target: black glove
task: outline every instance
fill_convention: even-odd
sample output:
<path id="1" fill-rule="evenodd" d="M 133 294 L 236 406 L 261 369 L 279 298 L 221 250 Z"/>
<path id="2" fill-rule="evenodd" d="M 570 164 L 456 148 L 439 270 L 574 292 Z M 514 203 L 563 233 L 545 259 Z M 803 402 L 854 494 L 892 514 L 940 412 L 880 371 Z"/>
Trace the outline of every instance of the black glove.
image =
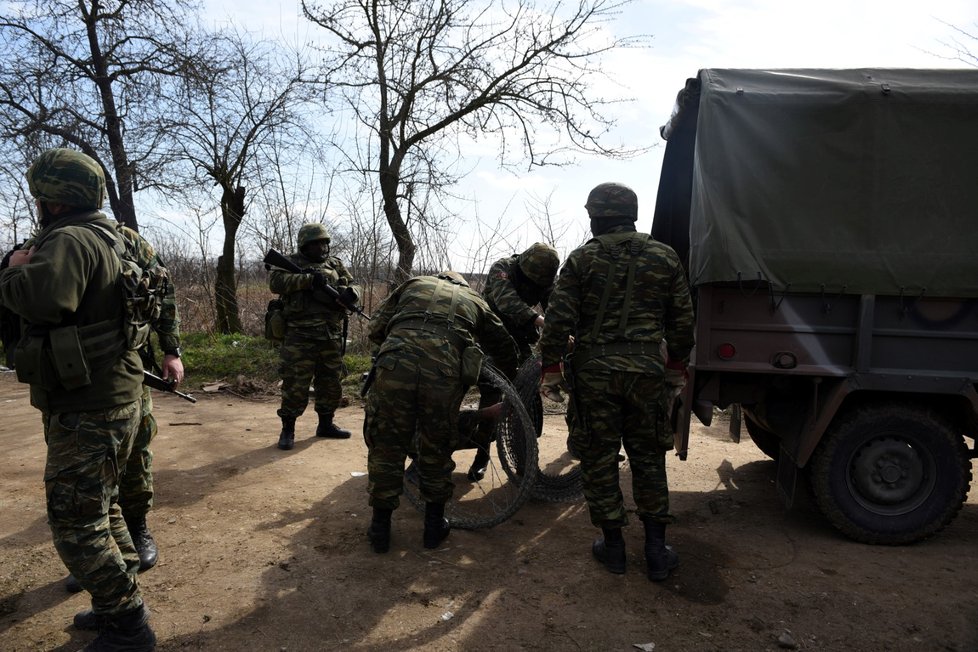
<path id="1" fill-rule="evenodd" d="M 311 288 L 315 291 L 324 291 L 328 283 L 325 275 L 320 272 L 312 272 L 313 279 Z"/>
<path id="2" fill-rule="evenodd" d="M 358 298 L 356 291 L 352 288 L 348 286 L 344 286 L 338 290 L 338 301 L 343 305 L 351 308 L 356 305 Z"/>

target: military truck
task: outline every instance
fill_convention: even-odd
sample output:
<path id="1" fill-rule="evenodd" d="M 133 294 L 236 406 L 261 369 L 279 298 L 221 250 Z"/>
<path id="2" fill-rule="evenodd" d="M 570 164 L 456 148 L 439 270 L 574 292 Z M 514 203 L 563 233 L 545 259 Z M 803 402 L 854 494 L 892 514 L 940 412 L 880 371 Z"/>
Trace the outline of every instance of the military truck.
<path id="1" fill-rule="evenodd" d="M 686 267 L 696 306 L 696 346 L 676 419 L 678 456 L 688 455 L 691 413 L 708 426 L 717 408 L 740 406 L 750 439 L 777 461 L 777 488 L 790 507 L 798 494 L 799 478 L 808 478 L 815 503 L 831 524 L 854 540 L 880 544 L 906 544 L 934 535 L 954 519 L 968 496 L 978 425 L 978 70 L 816 69 L 745 70 L 704 69 L 686 83 L 661 134 L 667 140 L 651 233 L 677 250 Z"/>

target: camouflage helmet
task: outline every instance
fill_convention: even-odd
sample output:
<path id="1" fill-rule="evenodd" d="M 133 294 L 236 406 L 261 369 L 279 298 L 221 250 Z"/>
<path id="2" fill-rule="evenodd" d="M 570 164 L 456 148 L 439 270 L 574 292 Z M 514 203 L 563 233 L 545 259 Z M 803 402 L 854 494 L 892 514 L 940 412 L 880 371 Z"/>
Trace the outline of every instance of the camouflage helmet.
<path id="1" fill-rule="evenodd" d="M 40 202 L 55 203 L 85 209 L 100 209 L 104 201 L 106 189 L 105 177 L 101 166 L 92 158 L 78 151 L 64 148 L 48 149 L 39 155 L 28 169 L 26 175 L 31 195 Z"/>
<path id="2" fill-rule="evenodd" d="M 544 243 L 539 242 L 534 244 L 518 256 L 518 266 L 525 276 L 538 286 L 547 287 L 553 284 L 559 265 L 559 257 L 555 249 Z"/>
<path id="3" fill-rule="evenodd" d="M 468 287 L 468 283 L 460 273 L 450 270 L 445 270 L 437 274 L 437 278 L 450 281 L 451 282 Z"/>
<path id="4" fill-rule="evenodd" d="M 637 195 L 633 190 L 623 184 L 612 182 L 600 184 L 590 191 L 585 206 L 590 218 L 615 217 L 626 217 L 637 220 Z"/>
<path id="5" fill-rule="evenodd" d="M 300 228 L 297 237 L 297 243 L 300 250 L 308 243 L 320 240 L 325 240 L 329 245 L 331 238 L 325 226 L 320 223 L 307 223 Z"/>

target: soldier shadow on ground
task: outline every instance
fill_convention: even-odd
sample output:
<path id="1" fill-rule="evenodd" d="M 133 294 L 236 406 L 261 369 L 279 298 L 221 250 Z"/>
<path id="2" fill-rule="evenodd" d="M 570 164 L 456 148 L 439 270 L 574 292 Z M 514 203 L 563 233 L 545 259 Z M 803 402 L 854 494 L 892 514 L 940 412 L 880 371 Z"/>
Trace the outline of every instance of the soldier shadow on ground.
<path id="1" fill-rule="evenodd" d="M 422 517 L 405 499 L 394 515 L 391 551 L 381 556 L 370 551 L 365 535 L 369 511 L 366 506 L 365 483 L 362 477 L 348 480 L 305 509 L 287 512 L 258 526 L 259 531 L 285 530 L 296 524 L 307 523 L 291 537 L 279 560 L 263 572 L 255 609 L 220 629 L 189 634 L 165 641 L 161 648 L 231 649 L 242 636 L 251 636 L 256 648 L 325 649 L 356 648 L 398 649 L 430 643 L 472 618 L 485 600 L 477 596 L 491 594 L 497 589 L 480 573 L 477 588 L 467 591 L 462 589 L 471 561 L 466 540 L 479 534 L 455 530 L 439 550 L 427 551 L 421 545 Z M 376 634 L 396 605 L 407 605 L 409 610 L 426 612 L 428 626 L 406 633 Z M 518 545 L 514 541 L 502 552 L 507 556 L 515 555 Z M 337 506 L 349 506 L 362 514 L 353 514 Z"/>
<path id="2" fill-rule="evenodd" d="M 280 462 L 283 452 L 277 448 L 277 440 L 260 447 L 247 450 L 230 458 L 219 458 L 191 469 L 154 468 L 154 479 L 158 497 L 155 509 L 166 508 L 184 508 L 204 499 L 226 480 L 268 464 Z M 0 634 L 28 619 L 76 597 L 64 589 L 64 579 L 68 574 L 54 549 L 46 515 L 35 519 L 23 528 L 0 539 L 0 551 L 5 547 L 25 551 L 42 550 L 47 563 L 62 573 L 60 577 L 45 584 L 17 592 L 0 594 Z M 64 629 L 72 638 L 56 650 L 76 650 L 83 646 L 93 635 L 73 629 L 68 620 Z M 325 440 L 312 437 L 296 440 L 292 453 L 298 454 L 317 445 L 325 445 Z M 171 431 L 185 423 L 164 424 L 159 427 Z M 43 504 L 43 486 L 38 491 L 38 499 Z M 86 608 L 90 605 L 87 600 L 80 604 L 79 609 Z M 158 440 L 153 449 L 162 448 Z M 38 469 L 39 480 L 43 471 Z M 150 521 L 155 519 L 151 512 Z"/>
<path id="3" fill-rule="evenodd" d="M 387 556 L 370 552 L 363 532 L 368 522 L 364 478 L 346 481 L 307 508 L 283 513 L 257 526 L 258 531 L 284 531 L 297 524 L 309 523 L 291 537 L 286 551 L 262 573 L 262 585 L 253 610 L 226 627 L 208 631 L 204 614 L 199 632 L 161 640 L 161 649 L 192 647 L 200 649 L 228 649 L 246 631 L 262 642 L 261 647 L 390 649 L 424 646 L 476 622 L 475 631 L 465 633 L 467 641 L 494 640 L 507 628 L 514 606 L 542 608 L 551 621 L 564 611 L 560 604 L 576 592 L 559 579 L 534 600 L 520 593 L 524 572 L 534 566 L 553 578 L 568 574 L 573 584 L 604 585 L 620 593 L 619 578 L 606 573 L 592 561 L 587 551 L 596 530 L 589 525 L 584 504 L 529 503 L 508 522 L 489 531 L 455 531 L 439 551 L 426 551 L 421 546 L 422 516 L 404 500 L 395 515 L 393 548 Z M 687 506 L 670 538 L 683 555 L 683 564 L 668 582 L 660 585 L 678 598 L 705 605 L 722 603 L 729 588 L 718 572 L 732 561 L 716 544 L 684 524 L 735 501 L 728 495 L 768 471 L 738 470 L 727 464 L 718 469 L 718 490 L 703 494 L 673 493 L 674 504 Z M 183 507 L 207 498 L 216 487 L 235 475 L 282 458 L 274 447 L 265 447 L 183 471 L 163 471 L 156 476 L 160 485 L 188 489 L 181 498 L 166 501 L 169 507 Z M 638 526 L 632 528 L 631 593 L 646 591 Z M 47 609 L 69 598 L 58 581 L 31 590 L 39 608 Z M 423 615 L 425 627 L 390 632 L 385 617 L 400 610 Z M 514 645 L 527 635 L 548 638 L 548 645 L 563 645 L 575 633 L 570 625 L 514 635 Z M 92 635 L 65 628 L 71 639 L 58 650 L 78 649 Z M 576 541 L 571 560 L 552 554 L 566 537 Z M 177 555 L 206 556 L 207 550 L 169 551 L 174 563 L 181 563 Z M 629 502 L 630 472 L 624 463 L 620 478 Z M 297 452 L 312 446 L 314 438 L 297 442 Z M 349 519 L 350 506 L 362 513 L 362 518 Z M 166 618 L 167 604 L 162 602 L 158 618 Z M 152 608 L 153 589 L 146 596 Z M 465 483 L 457 472 L 456 484 Z M 34 614 L 18 614 L 21 620 Z M 752 463 L 762 468 L 771 464 Z"/>
<path id="4" fill-rule="evenodd" d="M 4 633 L 19 623 L 29 618 L 70 600 L 73 596 L 64 589 L 63 581 L 59 579 L 13 594 L 0 596 L 0 634 Z M 73 638 L 62 649 L 78 650 L 89 637 L 69 627 L 66 622 L 65 632 Z M 25 605 L 33 605 L 29 612 L 23 610 Z"/>
<path id="5" fill-rule="evenodd" d="M 490 530 L 454 531 L 439 550 L 429 551 L 421 546 L 422 516 L 404 499 L 394 516 L 392 550 L 381 556 L 370 551 L 364 532 L 369 522 L 365 478 L 351 478 L 306 508 L 285 512 L 256 526 L 261 531 L 294 531 L 276 563 L 267 563 L 252 610 L 222 627 L 211 628 L 204 622 L 196 633 L 186 633 L 161 641 L 161 648 L 230 649 L 251 636 L 256 649 L 401 649 L 422 647 L 449 639 L 458 646 L 516 647 L 525 642 L 548 647 L 566 646 L 579 624 L 575 619 L 590 608 L 586 596 L 600 595 L 610 604 L 626 605 L 650 590 L 641 553 L 641 526 L 632 514 L 628 580 L 607 573 L 590 558 L 590 541 L 599 532 L 590 525 L 584 503 L 527 503 L 510 520 Z M 731 505 L 743 499 L 728 496 L 745 490 L 739 485 L 768 484 L 771 464 L 760 462 L 743 471 L 724 467 L 718 470 L 718 489 L 705 493 L 679 492 L 672 497 L 682 510 L 669 538 L 682 554 L 682 564 L 668 581 L 657 585 L 681 601 L 713 606 L 723 603 L 730 589 L 720 571 L 737 563 L 713 537 L 699 533 L 695 525 Z M 528 609 L 537 610 L 540 622 L 531 626 L 512 622 L 513 614 Z M 622 487 L 630 487 L 631 476 L 626 463 L 621 472 Z M 576 606 L 577 587 L 585 599 Z M 466 482 L 456 471 L 456 485 Z M 667 627 L 667 614 L 658 623 Z M 402 621 L 424 624 L 402 626 Z M 575 542 L 568 553 L 567 541 Z"/>
<path id="6" fill-rule="evenodd" d="M 364 533 L 369 520 L 365 478 L 350 478 L 306 507 L 281 513 L 256 525 L 256 530 L 288 532 L 288 544 L 262 573 L 253 608 L 223 627 L 208 626 L 205 613 L 197 631 L 160 639 L 160 649 L 400 649 L 426 646 L 449 636 L 462 647 L 493 641 L 500 647 L 515 647 L 531 637 L 538 646 L 582 646 L 573 611 L 590 609 L 586 599 L 578 604 L 574 595 L 599 596 L 613 608 L 649 591 L 641 558 L 641 526 L 634 514 L 626 536 L 630 550 L 628 580 L 606 573 L 590 559 L 589 546 L 597 531 L 588 521 L 586 508 L 580 503 L 527 503 L 515 516 L 496 528 L 471 532 L 455 531 L 437 552 L 421 547 L 422 516 L 405 500 L 395 514 L 392 551 L 384 556 L 370 552 Z M 669 529 L 669 540 L 681 554 L 682 564 L 667 582 L 655 585 L 681 601 L 718 606 L 728 598 L 730 572 L 747 575 L 759 569 L 774 569 L 792 562 L 799 541 L 840 538 L 807 502 L 786 513 L 774 490 L 775 462 L 762 459 L 735 466 L 725 459 L 716 467 L 717 486 L 706 492 L 672 491 L 672 508 L 678 523 Z M 164 505 L 178 509 L 205 500 L 220 485 L 247 483 L 246 472 L 283 459 L 273 443 L 185 470 L 165 469 L 156 473 L 160 486 L 187 489 L 183 494 L 167 488 Z M 37 603 L 31 614 L 17 614 L 20 622 L 69 598 L 57 580 L 3 600 L 0 604 Z M 739 559 L 712 530 L 721 521 L 727 534 L 746 510 L 752 511 L 750 521 L 732 528 L 739 536 L 756 541 L 749 559 Z M 940 537 L 965 538 L 976 529 L 978 506 L 967 505 L 958 519 L 967 523 L 966 529 L 953 526 Z M 217 554 L 207 549 L 165 551 L 173 563 Z M 540 614 L 540 623 L 527 626 L 510 621 L 514 611 L 531 609 Z M 90 636 L 65 628 L 72 639 L 57 650 L 78 649 Z M 631 476 L 627 463 L 622 465 L 621 482 L 629 506 Z M 320 443 L 312 437 L 297 440 L 294 454 Z M 402 616 L 425 625 L 399 629 Z M 668 626 L 668 617 L 650 616 L 653 626 Z M 162 601 L 156 619 L 167 619 L 168 604 Z M 12 624 L 0 610 L 0 633 Z M 757 529 L 760 520 L 781 525 Z M 151 588 L 146 595 L 152 610 L 155 597 Z M 456 473 L 456 485 L 466 482 Z M 570 553 L 564 540 L 573 541 Z"/>
<path id="7" fill-rule="evenodd" d="M 154 471 L 154 483 L 163 488 L 157 506 L 177 509 L 190 506 L 206 498 L 208 493 L 199 489 L 215 486 L 226 481 L 246 474 L 263 466 L 281 462 L 284 455 L 298 455 L 311 448 L 327 445 L 325 439 L 311 437 L 296 440 L 293 449 L 287 452 L 279 450 L 275 441 L 230 457 L 221 457 L 192 468 L 166 468 Z"/>
<path id="8" fill-rule="evenodd" d="M 519 591 L 530 568 L 554 578 L 567 575 L 573 585 L 602 585 L 620 593 L 619 577 L 608 574 L 590 559 L 589 544 L 598 531 L 589 524 L 583 503 L 528 503 L 510 520 L 494 529 L 470 532 L 454 531 L 439 551 L 426 551 L 421 546 L 422 517 L 405 499 L 395 515 L 392 551 L 384 556 L 370 552 L 364 533 L 368 522 L 364 478 L 351 478 L 306 508 L 282 513 L 257 525 L 255 530 L 285 532 L 300 524 L 276 562 L 267 564 L 253 610 L 223 628 L 209 628 L 204 613 L 198 632 L 161 640 L 161 648 L 234 649 L 244 632 L 256 637 L 257 647 L 396 649 L 425 646 L 466 628 L 465 641 L 493 640 L 509 627 L 513 607 L 532 602 L 553 620 L 563 614 L 560 605 L 576 592 L 566 588 L 568 579 L 551 579 L 554 586 L 532 599 Z M 730 590 L 720 571 L 738 563 L 710 536 L 699 533 L 697 526 L 728 515 L 746 490 L 756 500 L 755 486 L 768 485 L 773 463 L 755 462 L 736 468 L 726 461 L 717 468 L 717 489 L 707 493 L 673 492 L 672 498 L 678 524 L 670 529 L 670 541 L 682 554 L 682 564 L 668 582 L 657 585 L 681 600 L 706 605 L 722 604 Z M 171 494 L 165 505 L 179 509 L 205 499 L 229 480 L 265 464 L 283 459 L 272 445 L 182 471 L 167 470 L 156 474 L 160 486 L 183 488 L 183 495 Z M 641 557 L 641 527 L 633 513 L 630 540 L 630 591 L 632 595 L 649 590 Z M 565 625 L 514 634 L 514 646 L 525 636 L 543 637 L 549 645 L 567 644 L 559 638 L 575 634 L 569 621 Z M 386 619 L 406 611 L 428 622 L 422 627 L 392 632 Z M 34 590 L 49 606 L 68 598 L 57 582 Z M 181 564 L 180 556 L 207 557 L 207 549 L 190 551 L 168 550 L 172 563 Z M 627 463 L 622 465 L 621 482 L 630 505 L 631 476 Z M 73 639 L 59 649 L 74 649 L 89 636 L 66 629 Z M 553 551 L 565 551 L 564 539 L 575 541 L 571 560 Z M 294 453 L 311 447 L 315 439 L 299 440 Z M 162 602 L 157 618 L 166 618 L 168 604 Z M 154 596 L 152 588 L 145 592 L 152 609 Z M 464 477 L 456 472 L 456 485 L 464 485 Z"/>
<path id="9" fill-rule="evenodd" d="M 24 528 L 19 531 L 0 538 L 0 548 L 13 545 L 20 546 L 32 546 L 45 541 L 51 542 L 51 532 L 47 522 L 46 516 L 42 516 L 30 521 Z M 43 486 L 38 491 L 43 495 Z"/>
<path id="10" fill-rule="evenodd" d="M 177 508 L 189 506 L 206 497 L 207 493 L 188 490 L 197 485 L 213 485 L 227 479 L 268 464 L 276 463 L 282 459 L 283 454 L 274 441 L 267 445 L 249 450 L 229 458 L 220 458 L 190 469 L 155 468 L 153 474 L 155 485 L 163 490 L 157 492 L 156 507 L 170 507 Z M 46 516 L 37 518 L 19 531 L 0 538 L 0 547 L 14 542 L 19 546 L 30 546 L 50 540 L 51 535 Z M 313 437 L 296 441 L 292 453 L 299 453 L 318 444 L 322 445 L 325 440 Z M 148 520 L 153 520 L 152 511 Z M 173 491 L 179 487 L 184 491 Z M 156 444 L 153 449 L 161 448 Z M 43 495 L 43 486 L 39 490 Z"/>

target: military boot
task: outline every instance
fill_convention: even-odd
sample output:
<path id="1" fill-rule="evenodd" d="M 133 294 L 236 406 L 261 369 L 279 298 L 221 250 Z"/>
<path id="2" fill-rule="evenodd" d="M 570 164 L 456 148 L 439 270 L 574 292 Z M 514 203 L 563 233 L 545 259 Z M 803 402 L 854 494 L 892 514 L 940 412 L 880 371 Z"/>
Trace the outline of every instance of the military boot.
<path id="1" fill-rule="evenodd" d="M 340 439 L 347 439 L 351 437 L 351 431 L 339 427 L 334 424 L 332 416 L 320 415 L 316 433 L 316 437 Z"/>
<path id="2" fill-rule="evenodd" d="M 98 631 L 102 627 L 106 620 L 106 616 L 95 614 L 93 610 L 89 609 L 85 609 L 74 616 L 73 621 L 73 625 L 76 629 L 88 631 Z M 144 611 L 147 617 L 151 614 L 144 604 Z"/>
<path id="3" fill-rule="evenodd" d="M 295 427 L 296 417 L 281 417 L 282 424 L 282 428 L 277 446 L 282 450 L 290 450 L 294 447 Z"/>
<path id="4" fill-rule="evenodd" d="M 367 532 L 368 537 L 374 553 L 384 553 L 388 552 L 390 547 L 391 527 L 391 521 L 392 509 L 375 508 L 373 510 L 372 520 Z"/>
<path id="5" fill-rule="evenodd" d="M 77 629 L 87 631 L 98 631 L 102 626 L 106 616 L 96 615 L 92 609 L 86 609 L 76 614 L 73 619 L 73 626 Z"/>
<path id="6" fill-rule="evenodd" d="M 157 545 L 146 524 L 146 515 L 137 516 L 131 515 L 127 517 L 123 515 L 139 557 L 139 572 L 145 571 L 156 565 L 158 558 L 158 550 Z"/>
<path id="7" fill-rule="evenodd" d="M 603 536 L 595 540 L 592 545 L 592 555 L 611 572 L 617 574 L 624 574 L 626 570 L 626 555 L 625 544 L 620 527 L 616 528 L 602 528 Z"/>
<path id="8" fill-rule="evenodd" d="M 148 614 L 144 608 L 141 606 L 134 610 L 120 614 L 102 616 L 99 635 L 83 650 L 86 652 L 152 652 L 156 646 L 156 637 L 148 622 Z"/>
<path id="9" fill-rule="evenodd" d="M 679 557 L 672 547 L 665 544 L 665 524 L 643 518 L 646 538 L 644 550 L 647 564 L 647 573 L 649 581 L 661 581 L 666 579 L 672 570 L 679 566 Z"/>
<path id="10" fill-rule="evenodd" d="M 65 590 L 71 593 L 78 593 L 84 590 L 79 581 L 75 578 L 73 574 L 69 574 L 65 579 L 64 584 Z"/>
<path id="11" fill-rule="evenodd" d="M 444 517 L 445 505 L 442 503 L 427 502 L 426 506 L 424 522 L 423 543 L 425 549 L 435 549 L 449 534 L 451 529 L 448 520 Z"/>

